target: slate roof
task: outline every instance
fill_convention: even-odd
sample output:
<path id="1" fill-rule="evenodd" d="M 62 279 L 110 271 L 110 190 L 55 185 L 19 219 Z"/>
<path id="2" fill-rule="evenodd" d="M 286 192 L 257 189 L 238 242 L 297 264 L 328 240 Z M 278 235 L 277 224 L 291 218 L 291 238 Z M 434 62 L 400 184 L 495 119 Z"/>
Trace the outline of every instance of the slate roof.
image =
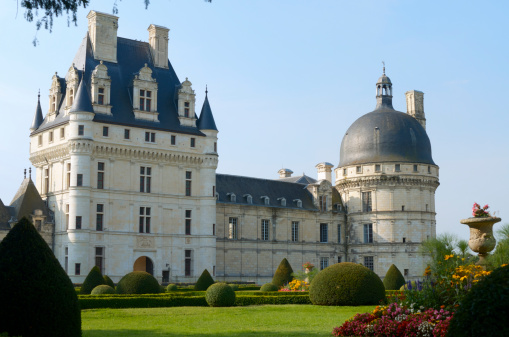
<path id="1" fill-rule="evenodd" d="M 36 111 L 31 125 L 30 130 L 35 130 L 42 124 L 44 117 L 43 119 L 42 109 L 40 103 L 40 92 L 38 95 L 38 101 Z"/>
<path id="2" fill-rule="evenodd" d="M 31 178 L 25 178 L 13 199 L 10 205 L 14 210 L 14 215 L 17 220 L 21 219 L 23 217 L 27 217 L 29 220 L 35 209 L 40 209 L 45 216 L 49 216 L 49 210 L 45 203 L 42 199 Z"/>
<path id="3" fill-rule="evenodd" d="M 304 174 L 302 176 L 288 177 L 284 178 L 280 178 L 277 180 L 281 181 L 309 185 L 307 184 L 312 184 L 317 182 L 318 181 Z"/>
<path id="4" fill-rule="evenodd" d="M 292 208 L 297 209 L 297 204 L 292 200 L 299 199 L 302 201 L 302 209 L 309 210 L 319 210 L 314 206 L 312 194 L 306 189 L 306 185 L 299 183 L 275 180 L 257 178 L 240 176 L 221 174 L 216 174 L 216 190 L 218 194 L 218 203 L 224 203 L 248 205 L 246 197 L 243 196 L 247 194 L 252 195 L 252 205 L 267 207 L 264 203 L 262 196 L 268 196 L 270 200 L 268 207 Z M 236 196 L 236 202 L 231 202 L 228 193 L 234 193 Z M 286 206 L 282 206 L 281 201 L 277 199 L 282 197 L 286 199 Z"/>
<path id="5" fill-rule="evenodd" d="M 0 200 L 0 230 L 9 230 L 10 228 L 9 221 L 11 218 L 11 213 L 8 207 L 4 205 L 1 199 Z"/>
<path id="6" fill-rule="evenodd" d="M 83 77 L 79 85 L 77 90 L 75 99 L 68 113 L 79 112 L 94 112 L 90 97 L 88 92 L 86 88 L 86 82 Z"/>
<path id="7" fill-rule="evenodd" d="M 208 99 L 208 96 L 206 92 L 206 95 L 199 118 L 197 122 L 197 125 L 200 130 L 213 130 L 218 131 L 213 116 Z"/>

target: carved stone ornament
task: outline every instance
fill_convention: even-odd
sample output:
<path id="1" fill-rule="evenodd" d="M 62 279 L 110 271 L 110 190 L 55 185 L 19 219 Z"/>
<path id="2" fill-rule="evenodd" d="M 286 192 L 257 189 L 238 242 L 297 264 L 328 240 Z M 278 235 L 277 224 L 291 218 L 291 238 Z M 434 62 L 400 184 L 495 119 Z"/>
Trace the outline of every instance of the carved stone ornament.
<path id="1" fill-rule="evenodd" d="M 154 243 L 154 238 L 152 237 L 142 236 L 138 236 L 137 239 L 137 247 L 140 248 L 154 248 L 155 244 Z"/>
<path id="2" fill-rule="evenodd" d="M 495 248 L 496 240 L 493 234 L 493 225 L 502 219 L 498 217 L 471 217 L 473 218 L 464 219 L 460 221 L 463 224 L 470 226 L 470 234 L 469 245 L 470 249 L 478 254 L 479 258 L 478 265 L 484 266 L 486 263 L 486 256 Z"/>

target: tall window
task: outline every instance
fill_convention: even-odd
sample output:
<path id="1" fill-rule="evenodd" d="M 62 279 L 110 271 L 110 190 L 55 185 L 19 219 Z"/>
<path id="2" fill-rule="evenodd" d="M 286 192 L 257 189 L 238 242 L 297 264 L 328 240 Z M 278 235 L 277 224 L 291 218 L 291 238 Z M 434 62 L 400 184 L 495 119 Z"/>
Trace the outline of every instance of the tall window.
<path id="1" fill-rule="evenodd" d="M 336 263 L 341 263 L 342 261 L 342 256 L 338 256 L 337 260 L 338 262 Z"/>
<path id="2" fill-rule="evenodd" d="M 185 210 L 185 234 L 187 235 L 191 235 L 191 221 L 192 211 L 190 210 Z"/>
<path id="3" fill-rule="evenodd" d="M 124 139 L 128 140 L 129 138 L 130 140 L 130 129 L 124 129 Z"/>
<path id="4" fill-rule="evenodd" d="M 190 138 L 190 147 L 194 148 L 195 147 L 196 139 L 194 138 Z"/>
<path id="5" fill-rule="evenodd" d="M 53 95 L 51 101 L 51 106 L 50 108 L 51 112 L 55 112 L 56 110 L 56 95 Z"/>
<path id="6" fill-rule="evenodd" d="M 104 162 L 99 162 L 98 164 L 97 183 L 97 188 L 99 189 L 103 189 L 104 187 L 104 166 L 105 168 Z"/>
<path id="7" fill-rule="evenodd" d="M 79 186 L 83 186 L 83 174 L 77 174 L 77 184 L 75 185 Z"/>
<path id="8" fill-rule="evenodd" d="M 105 89 L 101 87 L 99 87 L 98 90 L 98 104 L 103 105 L 104 105 L 105 99 L 104 100 L 105 96 Z"/>
<path id="9" fill-rule="evenodd" d="M 188 102 L 184 102 L 184 117 L 190 117 L 190 103 Z"/>
<path id="10" fill-rule="evenodd" d="M 49 134 L 49 141 L 50 143 L 53 142 L 53 131 L 50 131 Z"/>
<path id="11" fill-rule="evenodd" d="M 328 241 L 328 224 L 324 223 L 321 223 L 320 226 L 320 242 L 323 243 L 327 243 Z"/>
<path id="12" fill-rule="evenodd" d="M 337 227 L 337 235 L 338 235 L 337 237 L 338 243 L 341 243 L 341 224 L 338 224 Z"/>
<path id="13" fill-rule="evenodd" d="M 321 196 L 319 196 L 319 207 L 321 211 L 327 211 L 327 196 L 323 195 Z"/>
<path id="14" fill-rule="evenodd" d="M 413 170 L 414 172 L 418 172 L 418 165 L 414 164 L 413 166 Z"/>
<path id="15" fill-rule="evenodd" d="M 78 125 L 78 135 L 83 136 L 84 134 L 84 125 Z"/>
<path id="16" fill-rule="evenodd" d="M 215 237 L 216 233 L 216 225 L 215 222 L 212 226 L 212 235 L 214 235 Z"/>
<path id="17" fill-rule="evenodd" d="M 38 138 L 38 146 L 42 146 L 43 144 L 43 139 L 42 135 L 39 135 Z"/>
<path id="18" fill-rule="evenodd" d="M 235 217 L 230 217 L 229 219 L 228 238 L 231 239 L 236 239 L 238 238 L 237 234 L 238 236 L 238 219 Z"/>
<path id="19" fill-rule="evenodd" d="M 371 212 L 372 210 L 372 201 L 371 192 L 362 192 L 362 211 L 365 212 Z"/>
<path id="20" fill-rule="evenodd" d="M 65 216 L 66 226 L 66 230 L 70 229 L 69 228 L 69 204 L 66 204 L 65 209 Z"/>
<path id="21" fill-rule="evenodd" d="M 66 187 L 69 188 L 71 183 L 70 184 L 71 178 L 71 163 L 67 163 L 66 181 Z"/>
<path id="22" fill-rule="evenodd" d="M 140 207 L 139 226 L 139 233 L 150 233 L 151 215 L 151 208 L 149 207 Z"/>
<path id="23" fill-rule="evenodd" d="M 328 267 L 329 265 L 329 258 L 327 257 L 321 257 L 320 260 L 320 270 L 322 270 Z"/>
<path id="24" fill-rule="evenodd" d="M 81 269 L 81 264 L 79 263 L 75 263 L 75 275 L 80 275 Z"/>
<path id="25" fill-rule="evenodd" d="M 74 91 L 75 90 L 71 89 L 69 91 L 69 106 L 72 106 L 74 98 Z"/>
<path id="26" fill-rule="evenodd" d="M 291 240 L 293 242 L 298 242 L 299 240 L 299 222 L 295 221 L 292 221 L 292 225 Z"/>
<path id="27" fill-rule="evenodd" d="M 155 143 L 155 133 L 153 132 L 145 132 L 145 141 L 148 142 Z"/>
<path id="28" fill-rule="evenodd" d="M 140 110 L 145 111 L 151 111 L 152 92 L 147 90 L 144 90 L 140 89 Z"/>
<path id="29" fill-rule="evenodd" d="M 381 165 L 380 164 L 376 164 L 375 167 L 375 172 L 381 172 Z"/>
<path id="30" fill-rule="evenodd" d="M 400 172 L 401 171 L 401 167 L 400 164 L 395 164 L 395 170 L 396 172 Z"/>
<path id="31" fill-rule="evenodd" d="M 108 137 L 109 135 L 109 127 L 105 126 L 103 126 L 103 135 L 104 137 Z"/>
<path id="32" fill-rule="evenodd" d="M 104 273 L 104 247 L 95 247 L 95 266 L 97 266 L 100 270 L 103 275 Z"/>
<path id="33" fill-rule="evenodd" d="M 190 171 L 186 171 L 185 191 L 185 193 L 186 196 L 191 196 L 192 178 L 192 172 Z"/>
<path id="34" fill-rule="evenodd" d="M 372 256 L 365 256 L 364 259 L 364 266 L 371 270 L 372 271 L 374 271 L 374 257 Z"/>
<path id="35" fill-rule="evenodd" d="M 150 193 L 151 191 L 151 168 L 149 167 L 142 167 L 144 166 L 140 167 L 140 192 Z"/>
<path id="36" fill-rule="evenodd" d="M 75 229 L 82 229 L 82 217 L 80 216 L 76 216 L 75 223 Z"/>
<path id="37" fill-rule="evenodd" d="M 185 276 L 191 276 L 192 274 L 192 250 L 185 250 Z"/>
<path id="38" fill-rule="evenodd" d="M 364 224 L 364 243 L 372 243 L 373 241 L 373 233 L 372 224 Z"/>
<path id="39" fill-rule="evenodd" d="M 103 227 L 104 209 L 104 204 L 97 204 L 97 206 L 96 211 L 97 209 L 96 216 L 96 231 L 103 231 Z"/>
<path id="40" fill-rule="evenodd" d="M 269 220 L 262 220 L 261 227 L 261 240 L 269 241 Z"/>
<path id="41" fill-rule="evenodd" d="M 64 264 L 65 272 L 68 273 L 68 247 L 65 247 L 64 254 L 65 252 L 65 262 Z"/>
<path id="42" fill-rule="evenodd" d="M 61 127 L 63 128 L 60 128 L 60 138 L 63 139 L 65 138 L 65 127 Z"/>
<path id="43" fill-rule="evenodd" d="M 46 195 L 49 191 L 49 168 L 45 168 L 47 169 L 44 169 L 44 192 Z"/>
<path id="44" fill-rule="evenodd" d="M 217 152 L 217 142 L 214 142 L 214 152 L 218 153 Z"/>
<path id="45" fill-rule="evenodd" d="M 175 135 L 171 135 L 171 145 L 176 145 L 176 136 Z"/>

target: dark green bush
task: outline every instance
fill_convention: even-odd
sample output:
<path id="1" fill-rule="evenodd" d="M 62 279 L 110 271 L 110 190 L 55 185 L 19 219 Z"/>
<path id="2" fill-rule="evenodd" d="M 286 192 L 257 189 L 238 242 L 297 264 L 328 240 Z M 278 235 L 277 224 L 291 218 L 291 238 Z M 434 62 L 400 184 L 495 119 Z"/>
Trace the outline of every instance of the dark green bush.
<path id="1" fill-rule="evenodd" d="M 272 280 L 272 284 L 273 284 L 279 288 L 284 286 L 293 280 L 293 275 L 292 277 L 293 270 L 291 266 L 286 258 L 284 258 L 279 265 L 274 275 Z"/>
<path id="2" fill-rule="evenodd" d="M 236 284 L 229 284 L 229 285 L 234 291 L 238 291 L 239 290 L 239 286 Z"/>
<path id="3" fill-rule="evenodd" d="M 140 271 L 134 271 L 124 276 L 118 283 L 116 289 L 116 294 L 155 294 L 160 293 L 161 290 L 158 281 L 150 274 L 146 272 Z"/>
<path id="4" fill-rule="evenodd" d="M 347 305 L 351 306 L 364 305 L 374 305 L 385 299 L 385 289 L 383 284 L 379 277 L 371 270 L 359 264 L 347 262 L 332 265 L 319 272 L 310 284 L 310 289 L 309 294 L 311 302 L 316 305 Z"/>
<path id="5" fill-rule="evenodd" d="M 0 332 L 7 332 L 10 336 L 39 337 L 68 337 L 81 336 L 81 315 L 75 290 L 71 281 L 47 244 L 27 218 L 22 218 L 9 232 L 0 244 Z"/>
<path id="6" fill-rule="evenodd" d="M 91 295 L 96 295 L 111 294 L 115 294 L 115 289 L 108 285 L 98 285 L 91 291 Z"/>
<path id="7" fill-rule="evenodd" d="M 166 286 L 166 291 L 170 292 L 175 291 L 179 290 L 178 289 L 177 285 L 173 284 L 168 284 L 167 288 Z"/>
<path id="8" fill-rule="evenodd" d="M 386 290 L 398 290 L 402 287 L 401 286 L 405 285 L 405 280 L 399 269 L 393 264 L 392 264 L 388 270 L 384 279 L 383 278 L 383 283 L 385 287 Z"/>
<path id="9" fill-rule="evenodd" d="M 212 285 L 207 289 L 205 297 L 207 303 L 212 307 L 227 307 L 235 305 L 235 297 L 236 299 L 235 293 L 231 287 L 225 283 L 217 283 Z"/>
<path id="10" fill-rule="evenodd" d="M 278 291 L 278 287 L 271 283 L 267 283 L 263 285 L 262 285 L 260 289 L 261 292 L 271 292 Z"/>
<path id="11" fill-rule="evenodd" d="M 457 336 L 461 337 L 480 336 L 486 337 L 505 336 L 509 336 L 509 326 L 507 319 L 509 316 L 509 266 L 505 266 L 497 269 L 473 286 L 470 292 L 466 295 L 452 319 L 450 323 L 447 336 Z"/>
<path id="12" fill-rule="evenodd" d="M 81 287 L 80 294 L 90 294 L 93 289 L 99 285 L 104 285 L 105 281 L 100 270 L 98 266 L 94 266 L 90 271 Z"/>
<path id="13" fill-rule="evenodd" d="M 109 276 L 105 275 L 103 277 L 105 282 L 104 284 L 108 285 L 114 289 L 115 288 L 115 284 L 114 283 Z"/>
<path id="14" fill-rule="evenodd" d="M 214 281 L 207 269 L 205 269 L 197 281 L 194 287 L 194 290 L 200 291 L 204 291 L 208 289 L 208 287 L 215 283 L 214 282 Z"/>

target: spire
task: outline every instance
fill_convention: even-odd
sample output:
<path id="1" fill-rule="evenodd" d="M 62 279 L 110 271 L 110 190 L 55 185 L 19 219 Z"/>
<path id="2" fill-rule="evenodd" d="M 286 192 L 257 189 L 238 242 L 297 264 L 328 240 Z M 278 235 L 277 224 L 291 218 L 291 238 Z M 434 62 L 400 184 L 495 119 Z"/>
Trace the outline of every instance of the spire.
<path id="1" fill-rule="evenodd" d="M 389 77 L 386 76 L 385 71 L 385 64 L 382 60 L 383 68 L 383 74 L 378 80 L 376 84 L 376 93 L 377 105 L 375 110 L 385 108 L 393 110 L 392 101 L 392 83 Z"/>
<path id="2" fill-rule="evenodd" d="M 200 115 L 200 117 L 197 122 L 197 125 L 198 129 L 203 130 L 213 130 L 218 131 L 216 126 L 210 106 L 208 99 L 208 91 L 206 88 L 206 95 L 202 108 Z"/>
<path id="3" fill-rule="evenodd" d="M 40 102 L 40 91 L 39 89 L 38 98 L 38 102 L 34 118 L 31 125 L 30 130 L 32 132 L 38 129 L 41 124 L 42 124 L 43 120 L 43 116 L 41 107 Z"/>
<path id="4" fill-rule="evenodd" d="M 82 78 L 76 93 L 74 101 L 69 113 L 82 112 L 89 112 L 93 113 L 94 112 L 90 97 L 86 87 L 87 87 L 84 76 L 84 69 Z"/>

